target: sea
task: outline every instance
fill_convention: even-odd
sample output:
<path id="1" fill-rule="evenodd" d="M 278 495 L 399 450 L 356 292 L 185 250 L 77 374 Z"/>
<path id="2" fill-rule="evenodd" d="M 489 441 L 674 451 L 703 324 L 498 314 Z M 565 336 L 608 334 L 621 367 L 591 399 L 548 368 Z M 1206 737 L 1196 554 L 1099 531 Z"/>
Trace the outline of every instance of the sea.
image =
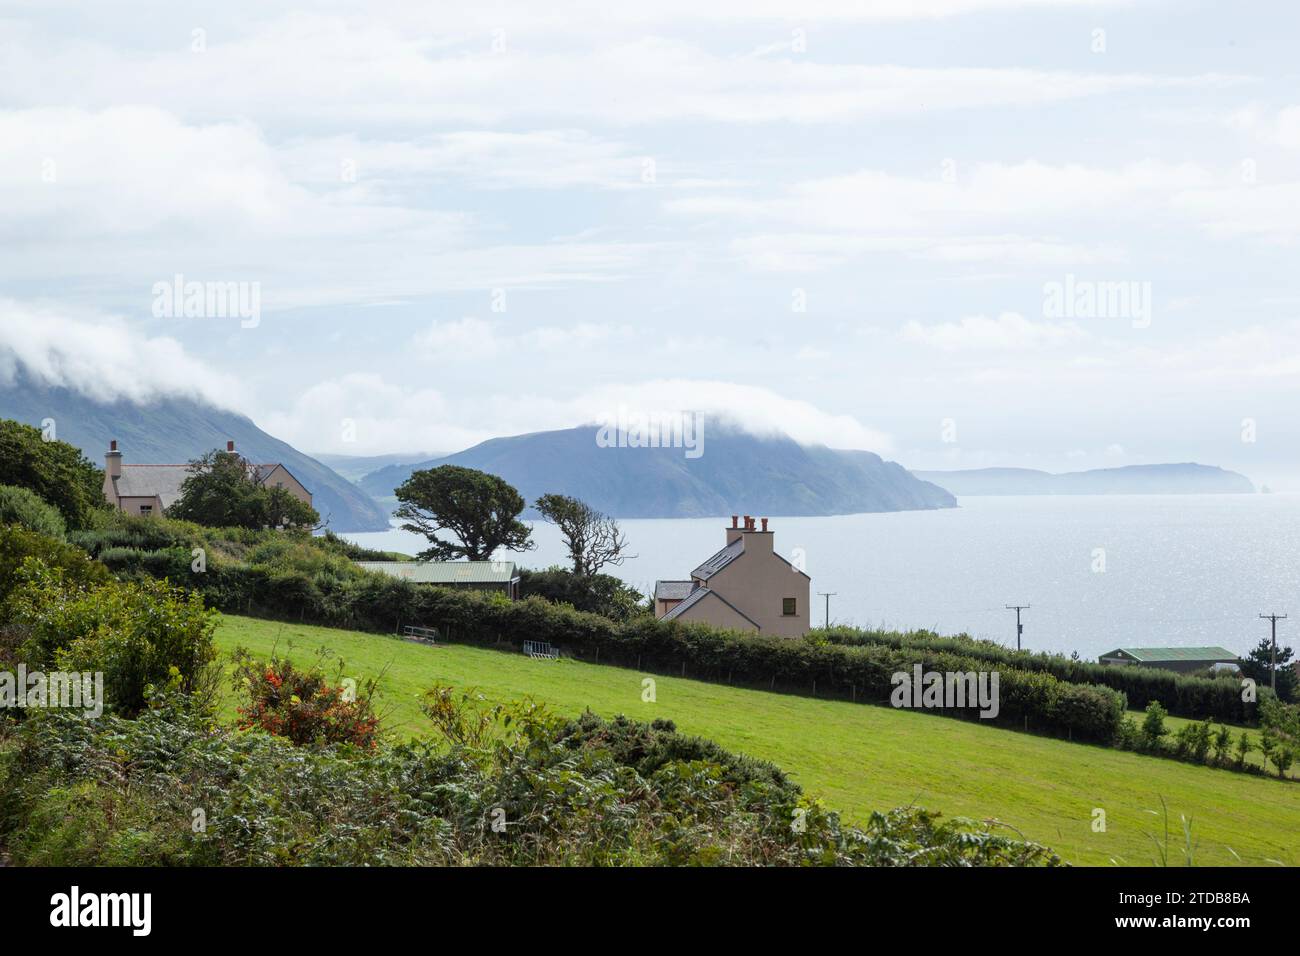
<path id="1" fill-rule="evenodd" d="M 1119 647 L 1218 645 L 1242 655 L 1270 633 L 1260 614 L 1291 613 L 1278 624 L 1278 646 L 1294 647 L 1300 634 L 1300 495 L 1241 495 L 965 497 L 954 509 L 816 517 L 768 516 L 776 549 L 810 574 L 812 622 L 969 634 L 1016 647 L 1016 614 L 1008 605 L 1021 605 L 1022 644 L 1029 649 L 1078 654 L 1091 659 Z M 729 515 L 714 518 L 620 520 L 632 557 L 608 571 L 644 592 L 652 590 L 656 579 L 681 579 L 722 546 Z M 503 552 L 495 556 L 534 569 L 565 563 L 565 550 L 554 526 L 533 521 L 536 549 L 522 554 Z M 391 531 L 343 535 L 360 545 L 415 554 L 425 546 L 423 538 L 395 527 Z"/>

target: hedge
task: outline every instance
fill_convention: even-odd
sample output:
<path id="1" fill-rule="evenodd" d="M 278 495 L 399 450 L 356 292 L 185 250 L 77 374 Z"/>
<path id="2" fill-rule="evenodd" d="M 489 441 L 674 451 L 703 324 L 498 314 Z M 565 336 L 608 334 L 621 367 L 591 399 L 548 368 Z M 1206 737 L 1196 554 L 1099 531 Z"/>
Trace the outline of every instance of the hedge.
<path id="1" fill-rule="evenodd" d="M 901 633 L 842 628 L 816 631 L 817 635 L 833 644 L 849 646 L 879 645 L 894 647 L 914 647 L 949 652 L 1023 670 L 1042 672 L 1068 683 L 1106 686 L 1125 694 L 1135 707 L 1140 709 L 1157 700 L 1171 714 L 1197 720 L 1208 718 L 1235 723 L 1255 723 L 1257 703 L 1243 701 L 1240 680 L 1229 677 L 1214 679 L 1139 667 L 1111 666 L 1039 652 L 1015 651 L 997 644 L 964 636 L 944 636 L 925 631 Z"/>

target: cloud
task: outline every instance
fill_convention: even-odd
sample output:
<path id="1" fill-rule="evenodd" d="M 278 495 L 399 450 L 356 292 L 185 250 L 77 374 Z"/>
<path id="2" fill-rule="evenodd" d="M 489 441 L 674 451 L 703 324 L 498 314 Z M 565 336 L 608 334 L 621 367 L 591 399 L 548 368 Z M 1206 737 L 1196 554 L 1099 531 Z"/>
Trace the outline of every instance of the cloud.
<path id="1" fill-rule="evenodd" d="M 981 315 L 964 317 L 957 323 L 945 323 L 927 326 L 915 321 L 907 322 L 900 331 L 900 337 L 903 341 L 949 352 L 980 350 L 1024 351 L 1058 347 L 1077 343 L 1085 338 L 1085 333 L 1074 323 L 1033 322 L 1016 313 L 1007 312 L 993 319 Z"/>
<path id="2" fill-rule="evenodd" d="M 0 380 L 12 385 L 20 373 L 42 385 L 68 388 L 97 401 L 127 400 L 139 404 L 176 396 L 200 400 L 216 406 L 238 410 L 239 383 L 187 354 L 178 342 L 169 337 L 143 335 L 119 317 L 60 305 L 30 304 L 0 298 Z"/>
<path id="3" fill-rule="evenodd" d="M 532 124 L 601 122 L 616 127 L 651 125 L 672 120 L 706 120 L 724 123 L 844 123 L 875 116 L 995 107 L 1025 107 L 1131 91 L 1221 88 L 1241 79 L 1217 75 L 1179 76 L 975 67 L 944 68 L 823 62 L 806 55 L 747 57 L 730 50 L 712 50 L 681 38 L 646 32 L 663 17 L 612 18 L 607 4 L 591 10 L 592 28 L 569 29 L 582 15 L 565 16 L 565 30 L 545 29 L 524 8 L 502 6 L 495 15 L 462 19 L 441 8 L 416 17 L 390 7 L 353 17 L 321 12 L 257 17 L 208 30 L 203 51 L 194 53 L 181 35 L 170 49 L 111 48 L 93 39 L 42 33 L 39 55 L 22 27 L 0 25 L 0 86 L 15 106 L 51 103 L 92 108 L 120 102 L 148 102 L 185 116 L 242 115 L 260 123 L 275 121 L 320 129 L 380 128 L 399 123 L 484 125 L 522 119 Z M 930 17 L 994 6 L 985 2 L 928 3 Z M 807 9 L 769 4 L 766 18 L 811 17 Z M 690 19 L 696 22 L 703 9 L 691 9 Z M 901 4 L 879 8 L 888 16 Z"/>
<path id="4" fill-rule="evenodd" d="M 573 402 L 574 408 L 584 410 L 582 421 L 611 421 L 617 418 L 620 408 L 627 409 L 632 415 L 669 414 L 685 411 L 724 418 L 755 434 L 785 434 L 802 443 L 824 444 L 834 448 L 859 449 L 888 453 L 893 449 L 892 439 L 885 433 L 864 425 L 851 416 L 829 413 L 806 401 L 788 398 L 764 387 L 705 380 L 666 379 L 626 385 L 605 386 L 587 393 Z"/>
<path id="5" fill-rule="evenodd" d="M 801 442 L 888 453 L 894 446 L 889 436 L 848 416 L 829 413 L 805 401 L 784 397 L 769 389 L 715 381 L 675 379 L 596 387 L 562 399 L 547 395 L 488 392 L 466 397 L 429 388 L 398 385 L 372 374 L 353 373 L 313 385 L 282 410 L 266 416 L 264 428 L 298 447 L 315 452 L 362 454 L 425 450 L 458 451 L 492 437 L 568 428 L 617 418 L 620 409 L 631 415 L 689 412 L 725 420 L 757 434 L 786 434 Z"/>

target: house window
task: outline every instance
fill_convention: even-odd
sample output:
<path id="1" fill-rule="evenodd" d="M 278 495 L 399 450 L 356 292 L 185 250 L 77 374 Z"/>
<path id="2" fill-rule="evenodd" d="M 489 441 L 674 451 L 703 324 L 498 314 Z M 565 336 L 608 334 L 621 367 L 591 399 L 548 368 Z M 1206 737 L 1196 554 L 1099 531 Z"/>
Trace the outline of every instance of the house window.
<path id="1" fill-rule="evenodd" d="M 796 598 L 783 598 L 783 616 L 793 616 L 797 614 L 797 603 Z"/>
<path id="2" fill-rule="evenodd" d="M 140 505 L 140 516 L 148 516 L 152 514 L 152 505 Z"/>

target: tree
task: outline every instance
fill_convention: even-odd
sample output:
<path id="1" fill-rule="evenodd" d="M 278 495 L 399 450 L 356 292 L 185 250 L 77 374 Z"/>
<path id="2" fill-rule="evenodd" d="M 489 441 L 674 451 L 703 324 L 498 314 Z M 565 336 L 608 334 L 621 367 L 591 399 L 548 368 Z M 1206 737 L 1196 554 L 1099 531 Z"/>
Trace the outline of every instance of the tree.
<path id="1" fill-rule="evenodd" d="M 573 573 L 580 577 L 591 577 L 607 566 L 620 566 L 630 555 L 626 555 L 627 541 L 616 521 L 573 497 L 548 492 L 536 500 L 535 507 L 547 521 L 556 525 L 565 541 L 573 566 Z"/>
<path id="2" fill-rule="evenodd" d="M 1167 716 L 1167 711 L 1159 702 L 1154 700 L 1149 702 L 1141 728 L 1141 738 L 1146 749 L 1156 750 L 1160 748 L 1162 739 L 1166 733 L 1164 721 Z"/>
<path id="3" fill-rule="evenodd" d="M 1271 666 L 1272 644 L 1271 638 L 1265 638 L 1241 660 L 1238 666 L 1244 676 L 1254 679 L 1259 687 L 1269 687 L 1271 682 Z M 1278 697 L 1284 701 L 1292 701 L 1296 699 L 1297 679 L 1294 667 L 1290 663 L 1294 653 L 1292 649 L 1278 645 L 1276 659 L 1277 667 L 1276 680 Z"/>
<path id="4" fill-rule="evenodd" d="M 400 504 L 393 514 L 405 521 L 402 528 L 426 536 L 432 546 L 418 556 L 425 560 L 490 560 L 497 550 L 524 551 L 532 549 L 531 529 L 517 518 L 525 506 L 525 501 L 515 488 L 497 476 L 462 466 L 445 465 L 435 468 L 415 471 L 395 492 Z M 450 532 L 456 540 L 440 538 L 440 532 Z"/>
<path id="5" fill-rule="evenodd" d="M 54 539 L 63 540 L 65 536 L 65 522 L 60 512 L 28 489 L 9 485 L 0 485 L 0 524 L 16 524 Z"/>
<path id="6" fill-rule="evenodd" d="M 637 589 L 610 575 L 596 574 L 585 577 L 579 576 L 564 568 L 554 567 L 543 570 L 520 570 L 520 597 L 536 595 L 554 603 L 566 603 L 581 611 L 596 613 L 619 622 L 627 621 L 636 616 L 650 614 L 645 597 Z"/>
<path id="7" fill-rule="evenodd" d="M 319 521 L 319 514 L 310 506 L 294 497 L 286 488 L 265 488 L 258 479 L 256 466 L 235 452 L 214 450 L 189 463 L 189 476 L 182 483 L 180 497 L 166 511 L 167 517 L 195 522 L 210 527 L 238 527 L 254 529 L 270 527 L 311 527 Z"/>
<path id="8" fill-rule="evenodd" d="M 104 473 L 81 454 L 79 448 L 61 441 L 47 441 L 41 430 L 8 419 L 0 421 L 0 483 L 26 488 L 57 509 L 70 529 L 88 528 L 96 511 L 108 508 L 103 491 Z"/>

